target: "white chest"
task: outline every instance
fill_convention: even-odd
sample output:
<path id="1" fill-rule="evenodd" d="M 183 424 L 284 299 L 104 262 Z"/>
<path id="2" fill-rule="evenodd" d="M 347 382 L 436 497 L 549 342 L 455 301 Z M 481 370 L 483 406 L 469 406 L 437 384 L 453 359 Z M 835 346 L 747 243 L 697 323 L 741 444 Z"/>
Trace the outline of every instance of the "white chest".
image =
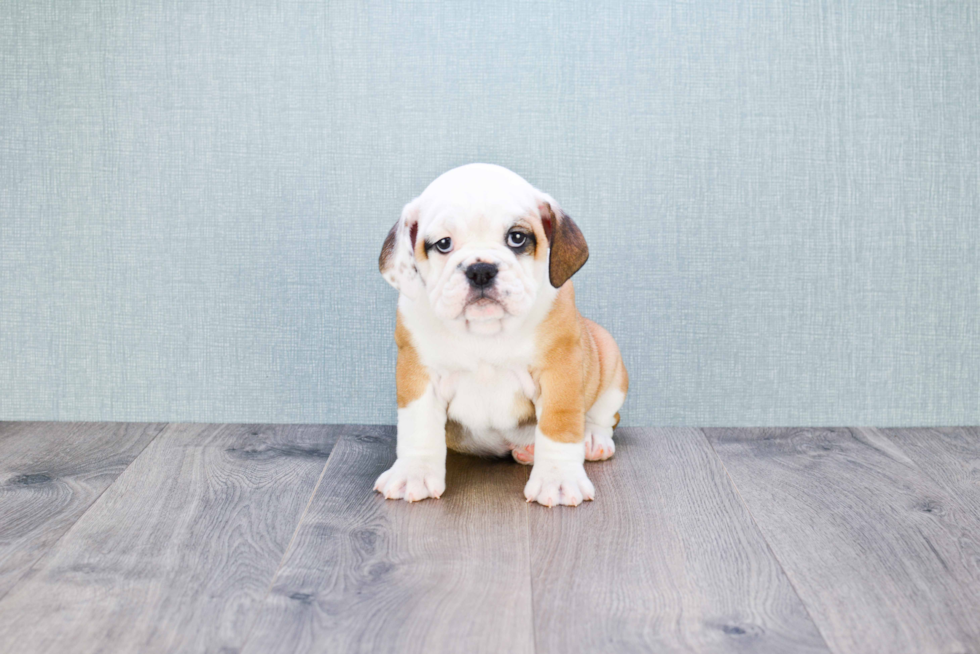
<path id="1" fill-rule="evenodd" d="M 534 399 L 535 391 L 534 384 L 525 367 L 503 368 L 481 363 L 475 371 L 463 371 L 450 374 L 440 385 L 440 394 L 448 401 L 447 416 L 475 432 L 491 430 L 498 431 L 508 431 L 514 429 L 527 414 L 527 399 Z"/>

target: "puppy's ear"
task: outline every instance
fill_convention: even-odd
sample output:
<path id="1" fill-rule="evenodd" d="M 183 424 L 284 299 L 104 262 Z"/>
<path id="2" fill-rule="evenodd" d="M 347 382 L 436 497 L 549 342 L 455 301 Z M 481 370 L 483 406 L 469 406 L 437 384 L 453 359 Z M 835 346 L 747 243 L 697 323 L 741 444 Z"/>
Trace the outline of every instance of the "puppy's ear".
<path id="1" fill-rule="evenodd" d="M 576 224 L 558 205 L 550 196 L 545 195 L 538 207 L 543 227 L 548 240 L 550 249 L 549 268 L 549 278 L 553 287 L 559 288 L 586 263 L 589 255 L 587 244 L 581 231 Z"/>
<path id="2" fill-rule="evenodd" d="M 416 264 L 415 253 L 415 245 L 418 227 L 418 207 L 415 200 L 405 206 L 399 219 L 391 229 L 384 241 L 379 259 L 379 268 L 385 280 L 395 288 L 411 299 L 415 299 L 423 286 Z"/>

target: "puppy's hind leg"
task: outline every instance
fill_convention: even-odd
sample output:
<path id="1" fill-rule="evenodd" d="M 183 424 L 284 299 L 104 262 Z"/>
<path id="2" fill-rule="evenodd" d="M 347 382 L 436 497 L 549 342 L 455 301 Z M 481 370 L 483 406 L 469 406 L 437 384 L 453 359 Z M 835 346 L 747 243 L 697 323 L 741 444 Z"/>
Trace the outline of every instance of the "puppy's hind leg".
<path id="1" fill-rule="evenodd" d="M 585 415 L 585 459 L 591 461 L 599 461 L 611 458 L 615 452 L 615 445 L 613 441 L 613 431 L 619 420 L 618 411 L 621 407 L 625 399 L 625 393 L 618 388 L 613 387 L 605 390 Z"/>
<path id="2" fill-rule="evenodd" d="M 533 465 L 534 461 L 535 441 L 535 429 L 533 423 L 519 428 L 511 432 L 509 449 L 514 460 L 524 465 Z"/>
<path id="3" fill-rule="evenodd" d="M 534 443 L 522 446 L 518 445 L 513 446 L 511 450 L 512 457 L 519 463 L 526 465 L 533 465 L 534 461 Z"/>

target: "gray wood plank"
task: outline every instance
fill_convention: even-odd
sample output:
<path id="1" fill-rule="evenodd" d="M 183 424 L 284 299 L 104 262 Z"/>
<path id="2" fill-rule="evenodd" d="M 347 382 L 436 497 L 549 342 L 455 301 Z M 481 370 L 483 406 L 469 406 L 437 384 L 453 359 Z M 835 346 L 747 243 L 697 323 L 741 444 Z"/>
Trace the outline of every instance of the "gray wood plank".
<path id="1" fill-rule="evenodd" d="M 941 428 L 881 429 L 881 433 L 896 444 L 931 478 L 955 500 L 963 504 L 966 509 L 980 516 L 980 427 L 945 427 Z M 980 554 L 974 559 L 975 565 L 980 566 Z M 938 505 L 934 510 L 942 510 Z"/>
<path id="2" fill-rule="evenodd" d="M 0 423 L 0 598 L 4 597 L 33 565 L 76 521 L 163 428 L 162 424 L 17 422 Z"/>
<path id="3" fill-rule="evenodd" d="M 0 604 L 0 642 L 17 644 L 17 652 L 199 652 L 232 651 L 240 647 L 324 466 L 338 429 L 304 426 L 169 425 L 31 571 L 30 578 L 17 585 Z"/>
<path id="4" fill-rule="evenodd" d="M 385 500 L 371 489 L 377 476 L 395 461 L 394 428 L 378 427 L 346 435 L 339 441 L 244 651 L 264 654 L 274 652 L 530 652 L 533 648 L 527 541 L 527 511 L 522 492 L 528 470 L 510 461 L 490 461 L 450 454 L 447 464 L 447 490 L 441 499 L 413 503 Z"/>
<path id="5" fill-rule="evenodd" d="M 841 652 L 980 652 L 980 602 L 975 565 L 968 562 L 977 547 L 976 516 L 963 511 L 893 443 L 874 430 L 850 429 L 704 429 L 762 530 L 831 648 Z"/>
<path id="6" fill-rule="evenodd" d="M 597 490 L 596 500 L 573 509 L 549 509 L 535 505 L 530 507 L 531 546 L 537 651 L 542 653 L 676 651 L 717 652 L 827 652 L 827 647 L 743 504 L 718 459 L 701 432 L 695 429 L 617 429 L 617 456 L 606 462 L 586 465 Z"/>

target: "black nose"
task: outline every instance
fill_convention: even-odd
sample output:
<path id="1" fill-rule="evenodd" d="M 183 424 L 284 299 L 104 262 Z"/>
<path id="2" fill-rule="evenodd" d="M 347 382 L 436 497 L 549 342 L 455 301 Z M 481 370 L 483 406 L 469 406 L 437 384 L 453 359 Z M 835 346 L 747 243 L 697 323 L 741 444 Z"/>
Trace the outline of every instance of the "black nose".
<path id="1" fill-rule="evenodd" d="M 473 286 L 479 288 L 485 287 L 491 284 L 498 271 L 497 266 L 493 264 L 485 263 L 474 263 L 466 268 L 465 274 Z"/>

